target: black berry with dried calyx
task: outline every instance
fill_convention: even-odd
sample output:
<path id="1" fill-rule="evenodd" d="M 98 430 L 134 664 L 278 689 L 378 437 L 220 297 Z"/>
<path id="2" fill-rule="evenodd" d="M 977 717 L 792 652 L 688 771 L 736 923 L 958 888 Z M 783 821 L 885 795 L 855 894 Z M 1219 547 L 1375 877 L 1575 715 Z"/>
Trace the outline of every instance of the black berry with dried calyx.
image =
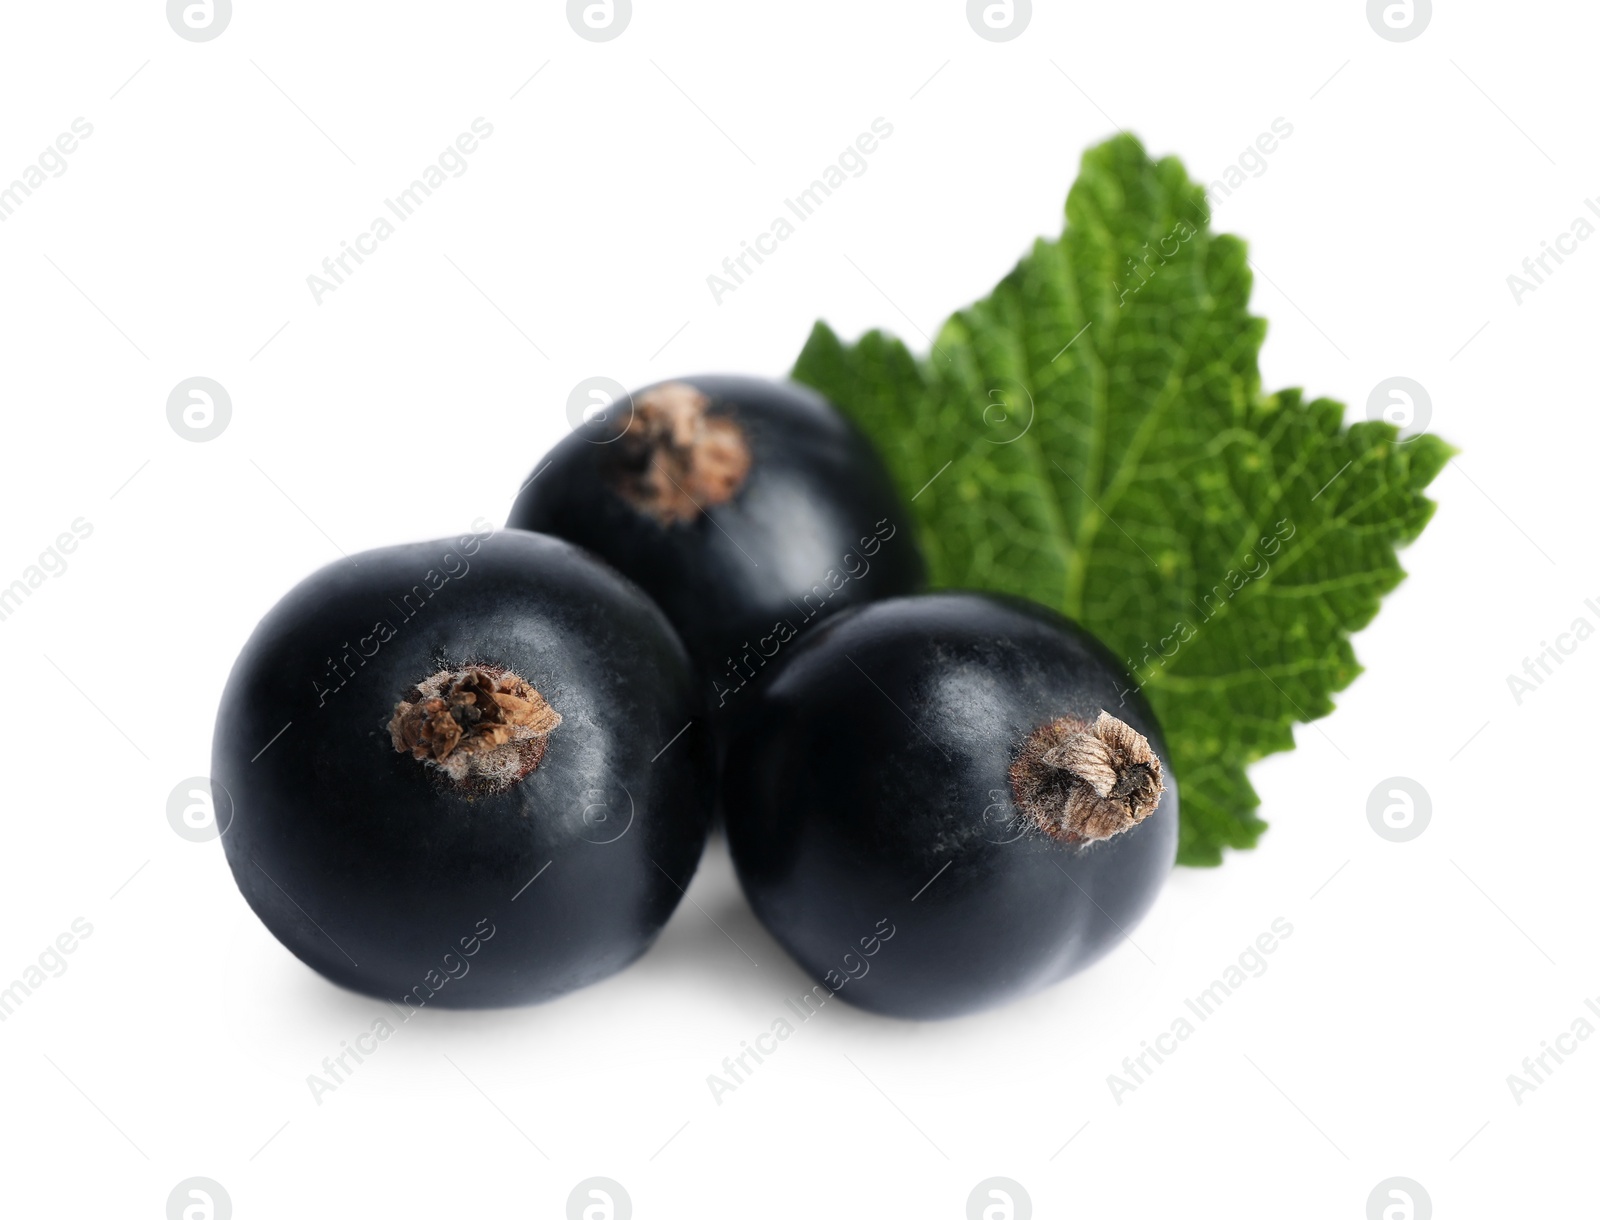
<path id="1" fill-rule="evenodd" d="M 266 927 L 300 959 L 344 987 L 416 1006 L 482 1007 L 542 1001 L 613 974 L 645 951 L 678 902 L 698 863 L 710 816 L 713 757 L 701 696 L 683 646 L 660 611 L 638 588 L 581 550 L 559 540 L 487 528 L 463 538 L 370 551 L 322 569 L 291 591 L 259 624 L 229 676 L 215 727 L 212 778 L 232 795 L 234 814 L 222 840 L 237 884 Z"/>
<path id="2" fill-rule="evenodd" d="M 764 924 L 812 977 L 860 1007 L 903 1017 L 949 1017 L 1004 1003 L 1060 981 L 1117 946 L 1153 903 L 1176 857 L 1178 801 L 1170 760 L 1154 715 L 1121 666 L 1088 632 L 1040 606 L 981 594 L 945 593 L 882 601 L 831 620 L 802 641 L 729 739 L 721 798 L 729 842 L 744 891 Z"/>
<path id="3" fill-rule="evenodd" d="M 917 590 L 925 572 L 907 511 L 872 445 L 822 397 L 800 385 L 737 376 L 695 376 L 650 386 L 614 403 L 602 416 L 582 423 L 535 466 L 511 510 L 507 525 L 562 537 L 591 550 L 641 585 L 661 606 L 680 633 L 700 673 L 713 717 L 723 720 L 737 713 L 799 635 L 838 610 Z"/>

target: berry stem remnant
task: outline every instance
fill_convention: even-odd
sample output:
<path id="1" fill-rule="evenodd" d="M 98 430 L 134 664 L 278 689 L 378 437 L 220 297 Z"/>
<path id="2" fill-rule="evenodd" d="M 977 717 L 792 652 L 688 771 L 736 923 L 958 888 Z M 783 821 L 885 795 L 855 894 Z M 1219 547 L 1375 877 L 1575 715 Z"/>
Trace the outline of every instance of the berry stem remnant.
<path id="1" fill-rule="evenodd" d="M 1106 840 L 1129 829 L 1152 814 L 1165 790 L 1161 764 L 1143 734 L 1102 710 L 1092 724 L 1073 716 L 1061 717 L 1040 727 L 1027 738 L 1009 772 L 1016 804 L 1049 836 L 1066 842 Z"/>
<path id="2" fill-rule="evenodd" d="M 504 668 L 469 666 L 456 670 L 440 670 L 410 689 L 396 706 L 388 727 L 394 748 L 444 773 L 459 787 L 475 793 L 499 792 L 513 786 L 537 768 L 546 751 L 547 737 L 563 719 L 527 681 Z"/>
<path id="3" fill-rule="evenodd" d="M 751 467 L 751 451 L 740 426 L 728 416 L 710 413 L 710 399 L 695 386 L 671 381 L 633 396 L 630 416 L 620 438 L 619 466 L 614 475 L 617 491 L 634 506 L 666 525 L 695 520 L 707 507 L 727 502 L 741 487 Z"/>

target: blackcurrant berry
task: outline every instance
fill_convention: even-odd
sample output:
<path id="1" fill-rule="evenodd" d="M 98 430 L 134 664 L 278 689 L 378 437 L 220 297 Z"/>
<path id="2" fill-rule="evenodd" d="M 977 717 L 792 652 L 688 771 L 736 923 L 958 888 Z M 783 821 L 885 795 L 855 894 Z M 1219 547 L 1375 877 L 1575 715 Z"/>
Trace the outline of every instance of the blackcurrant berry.
<path id="1" fill-rule="evenodd" d="M 702 677 L 713 717 L 727 719 L 801 631 L 839 609 L 917 590 L 925 572 L 907 512 L 871 444 L 824 399 L 802 386 L 743 377 L 697 376 L 652 386 L 634 393 L 578 427 L 535 467 L 509 515 L 508 525 L 569 539 L 602 557 L 655 597 L 681 635 Z"/>
<path id="2" fill-rule="evenodd" d="M 994 1006 L 1059 981 L 1112 949 L 1150 908 L 1176 857 L 1178 798 L 1165 745 L 1149 706 L 1111 655 L 1084 629 L 1032 603 L 967 593 L 943 593 L 882 601 L 828 621 L 800 642 L 730 737 L 722 791 L 728 838 L 744 891 L 764 924 L 811 976 L 859 1007 L 904 1017 L 944 1017 Z"/>
<path id="3" fill-rule="evenodd" d="M 708 825 L 714 762 L 700 696 L 684 649 L 659 609 L 637 588 L 582 551 L 560 540 L 487 528 L 459 539 L 384 548 L 323 568 L 290 592 L 260 623 L 232 670 L 217 716 L 212 777 L 232 797 L 233 817 L 222 838 L 236 883 L 269 930 L 303 961 L 340 985 L 409 1004 L 476 1007 L 541 1001 L 606 977 L 642 954 L 674 909 L 698 862 Z"/>

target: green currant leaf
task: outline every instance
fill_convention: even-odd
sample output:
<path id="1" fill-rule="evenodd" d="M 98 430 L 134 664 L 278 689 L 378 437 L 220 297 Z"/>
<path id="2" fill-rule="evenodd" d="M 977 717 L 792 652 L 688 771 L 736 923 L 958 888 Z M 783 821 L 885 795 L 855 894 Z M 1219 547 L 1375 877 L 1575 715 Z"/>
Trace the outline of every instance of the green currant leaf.
<path id="1" fill-rule="evenodd" d="M 1251 275 L 1241 240 L 1209 232 L 1205 195 L 1173 157 L 1153 163 L 1137 140 L 1123 135 L 1087 152 L 1066 204 L 1066 229 L 1058 241 L 1040 241 L 988 297 L 950 317 L 925 357 L 876 330 L 848 345 L 818 322 L 792 374 L 832 399 L 875 440 L 914 511 L 935 586 L 990 589 L 1042 601 L 1087 626 L 1123 660 L 1162 720 L 1182 795 L 1180 863 L 1216 865 L 1224 847 L 1250 848 L 1265 828 L 1245 767 L 1265 754 L 1293 747 L 1291 725 L 1325 715 L 1359 668 L 1349 641 L 1404 576 L 1394 550 L 1418 536 L 1435 507 L 1422 493 L 1454 451 L 1432 435 L 1400 441 L 1392 425 L 1365 421 L 1344 428 L 1342 404 L 1288 390 L 1264 395 L 1257 361 L 1266 323 L 1248 313 Z"/>

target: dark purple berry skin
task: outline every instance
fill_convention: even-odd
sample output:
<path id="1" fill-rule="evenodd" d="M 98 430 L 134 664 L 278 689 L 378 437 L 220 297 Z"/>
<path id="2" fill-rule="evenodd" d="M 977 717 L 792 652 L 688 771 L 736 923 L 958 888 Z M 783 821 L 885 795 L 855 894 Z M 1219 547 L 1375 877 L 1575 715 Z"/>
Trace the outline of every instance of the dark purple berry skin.
<path id="1" fill-rule="evenodd" d="M 368 551 L 320 570 L 292 590 L 257 626 L 229 676 L 216 721 L 211 777 L 231 796 L 232 816 L 222 841 L 239 890 L 270 931 L 302 961 L 343 987 L 415 1006 L 488 1007 L 543 1001 L 606 977 L 643 954 L 673 911 L 695 870 L 708 828 L 715 769 L 709 728 L 686 652 L 659 609 L 635 586 L 579 549 L 557 539 L 487 528 L 479 535 Z M 560 716 L 532 772 L 501 791 L 459 789 L 435 768 L 396 748 L 389 725 L 399 699 L 430 674 L 464 665 L 497 666 L 521 675 Z"/>
<path id="2" fill-rule="evenodd" d="M 638 391 L 607 414 L 577 428 L 536 465 L 513 507 L 507 525 L 562 537 L 595 553 L 640 585 L 660 605 L 684 641 L 700 675 L 712 716 L 719 724 L 739 714 L 749 695 L 802 633 L 842 609 L 917 590 L 924 580 L 924 562 L 914 539 L 911 515 L 868 440 L 821 396 L 797 384 L 734 376 L 692 376 Z M 654 393 L 687 386 L 705 397 L 707 420 L 730 422 L 748 449 L 742 465 L 717 452 L 725 482 L 690 487 L 679 466 L 663 489 L 684 491 L 682 513 L 649 511 L 625 493 L 631 479 L 646 477 L 652 453 L 627 434 Z"/>
<path id="3" fill-rule="evenodd" d="M 809 975 L 863 1009 L 906 1018 L 950 1017 L 998 1005 L 1054 984 L 1117 947 L 1152 905 L 1175 860 L 1179 802 L 1166 747 L 1151 709 L 1113 656 L 1082 628 L 1032 603 L 968 593 L 938 593 L 883 601 L 831 619 L 803 640 L 738 724 L 727 748 L 722 805 L 730 847 L 744 891 L 760 919 Z M 1099 842 L 1065 841 L 1042 831 L 1014 801 L 1012 768 L 1031 733 L 1063 716 L 1091 721 L 1103 710 L 1139 732 L 1162 765 L 1165 790 L 1141 822 Z"/>

